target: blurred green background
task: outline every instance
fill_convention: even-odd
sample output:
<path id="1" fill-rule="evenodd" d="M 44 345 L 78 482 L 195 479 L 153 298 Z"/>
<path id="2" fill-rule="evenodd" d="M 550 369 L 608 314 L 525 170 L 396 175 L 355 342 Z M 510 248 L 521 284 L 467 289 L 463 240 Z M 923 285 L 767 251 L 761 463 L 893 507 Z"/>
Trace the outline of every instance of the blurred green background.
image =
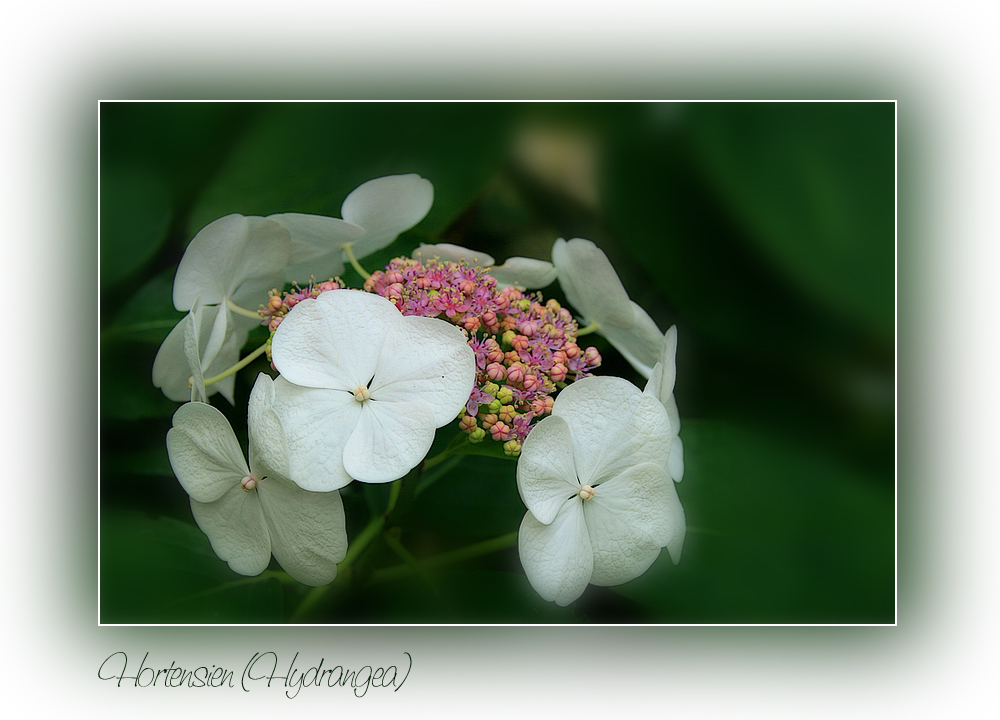
<path id="1" fill-rule="evenodd" d="M 510 460 L 470 456 L 443 463 L 391 519 L 388 542 L 380 540 L 297 621 L 337 623 L 895 623 L 895 250 L 895 106 L 891 103 L 459 103 L 103 103 L 100 108 L 101 330 L 100 616 L 102 622 L 286 622 L 310 590 L 288 579 L 275 563 L 259 578 L 242 578 L 216 557 L 191 516 L 187 496 L 172 475 L 164 444 L 175 404 L 151 386 L 151 365 L 159 344 L 181 316 L 169 301 L 173 275 L 187 243 L 204 224 L 229 213 L 303 212 L 339 216 L 341 201 L 359 183 L 386 174 L 416 172 L 434 182 L 435 203 L 427 218 L 386 250 L 361 261 L 370 271 L 423 242 L 448 241 L 488 252 L 501 262 L 511 254 L 547 258 L 556 237 L 592 239 L 608 254 L 630 294 L 663 328 L 678 325 L 677 392 L 687 472 L 678 489 L 689 523 L 683 558 L 676 568 L 665 554 L 640 578 L 616 588 L 591 587 L 567 609 L 541 601 L 526 582 L 514 547 L 419 573 L 403 571 L 388 543 L 399 542 L 420 561 L 514 531 L 523 515 Z M 350 538 L 387 505 L 388 487 L 352 483 L 343 492 Z M 252 379 L 267 366 L 260 360 L 237 377 L 237 409 L 214 397 L 245 444 L 245 410 Z M 645 383 L 599 336 L 589 336 L 604 356 L 603 373 Z M 442 445 L 455 434 L 450 425 L 438 432 Z M 556 283 L 542 294 L 565 300 Z M 349 269 L 343 279 L 357 288 L 360 279 Z"/>

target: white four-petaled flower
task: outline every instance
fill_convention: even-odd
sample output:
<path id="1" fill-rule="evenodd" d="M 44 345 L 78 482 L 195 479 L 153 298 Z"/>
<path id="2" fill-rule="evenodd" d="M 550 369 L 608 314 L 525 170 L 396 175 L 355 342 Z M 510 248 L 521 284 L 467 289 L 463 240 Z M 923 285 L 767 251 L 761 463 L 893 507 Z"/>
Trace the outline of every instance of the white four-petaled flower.
<path id="1" fill-rule="evenodd" d="M 192 394 L 187 380 L 200 374 L 215 375 L 236 363 L 249 332 L 261 320 L 233 314 L 230 304 L 245 308 L 255 308 L 266 298 L 268 289 L 283 285 L 284 269 L 288 262 L 290 250 L 290 235 L 281 225 L 265 218 L 232 214 L 214 221 L 201 230 L 190 243 L 178 267 L 173 286 L 173 303 L 178 310 L 189 311 L 162 343 L 153 365 L 153 382 L 169 398 L 176 401 L 190 400 Z M 210 387 L 207 395 L 219 392 L 232 404 L 234 379 L 230 377 Z M 191 335 L 193 325 L 198 342 L 198 360 L 191 356 L 191 343 L 185 341 L 185 334 Z"/>
<path id="2" fill-rule="evenodd" d="M 586 324 L 597 324 L 596 331 L 604 336 L 629 362 L 641 374 L 648 379 L 661 351 L 664 336 L 654 322 L 642 308 L 631 300 L 606 255 L 593 242 L 579 238 L 568 241 L 557 239 L 552 250 L 553 263 L 557 270 L 560 284 L 569 302 L 578 312 Z"/>
<path id="3" fill-rule="evenodd" d="M 288 480 L 283 466 L 287 456 L 279 424 L 271 409 L 274 393 L 272 380 L 262 373 L 258 378 L 249 400 L 249 466 L 227 419 L 215 407 L 199 402 L 186 403 L 177 410 L 166 441 L 173 471 L 190 497 L 193 517 L 210 540 L 215 553 L 237 573 L 254 576 L 266 569 L 272 554 L 291 577 L 307 585 L 325 585 L 335 578 L 337 564 L 345 558 L 347 547 L 344 510 L 339 492 L 317 493 L 305 491 Z"/>
<path id="4" fill-rule="evenodd" d="M 282 376 L 276 382 L 275 410 L 288 441 L 291 479 L 305 489 L 322 491 L 341 488 L 353 479 L 376 483 L 397 480 L 419 463 L 430 448 L 437 428 L 455 419 L 469 398 L 476 375 L 475 356 L 462 331 L 444 320 L 401 315 L 391 302 L 377 295 L 347 289 L 331 291 L 297 304 L 277 329 L 272 342 L 272 361 Z"/>
<path id="5" fill-rule="evenodd" d="M 643 574 L 665 546 L 675 564 L 679 559 L 685 533 L 684 514 L 673 484 L 665 470 L 670 452 L 671 427 L 662 403 L 621 378 L 593 377 L 577 381 L 562 391 L 554 404 L 551 417 L 543 419 L 526 438 L 517 467 L 517 487 L 528 510 L 519 529 L 519 554 L 529 582 L 543 598 L 565 606 L 579 597 L 589 583 L 600 585 L 619 585 Z"/>

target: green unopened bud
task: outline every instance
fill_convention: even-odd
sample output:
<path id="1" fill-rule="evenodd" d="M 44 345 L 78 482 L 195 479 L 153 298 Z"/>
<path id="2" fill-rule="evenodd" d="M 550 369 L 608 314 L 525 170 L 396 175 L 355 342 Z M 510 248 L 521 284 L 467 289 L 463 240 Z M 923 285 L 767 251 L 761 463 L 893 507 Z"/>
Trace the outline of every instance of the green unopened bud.
<path id="1" fill-rule="evenodd" d="M 481 428 L 478 428 L 469 434 L 468 438 L 471 443 L 479 443 L 484 439 L 486 435 L 486 431 Z"/>
<path id="2" fill-rule="evenodd" d="M 482 392 L 491 395 L 496 396 L 500 388 L 496 383 L 492 382 L 487 382 L 482 388 Z"/>
<path id="3" fill-rule="evenodd" d="M 518 456 L 521 450 L 521 444 L 515 439 L 511 439 L 503 444 L 503 449 L 506 455 L 511 456 Z"/>
<path id="4" fill-rule="evenodd" d="M 508 405 L 512 403 L 514 399 L 513 391 L 509 387 L 505 386 L 500 388 L 496 395 L 496 399 L 504 405 Z"/>

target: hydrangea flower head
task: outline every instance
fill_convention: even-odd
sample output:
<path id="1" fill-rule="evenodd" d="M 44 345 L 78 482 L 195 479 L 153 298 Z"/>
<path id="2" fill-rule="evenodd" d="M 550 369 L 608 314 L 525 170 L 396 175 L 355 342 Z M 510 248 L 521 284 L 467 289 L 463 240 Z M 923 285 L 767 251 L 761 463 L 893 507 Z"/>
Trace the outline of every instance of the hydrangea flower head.
<path id="1" fill-rule="evenodd" d="M 665 546 L 675 562 L 679 561 L 685 530 L 684 514 L 674 487 L 665 469 L 670 452 L 671 432 L 667 413 L 660 402 L 619 377 L 592 377 L 567 387 L 556 399 L 551 416 L 539 423 L 524 443 L 518 463 L 516 484 L 528 510 L 519 529 L 519 555 L 530 583 L 543 598 L 564 606 L 581 596 L 588 583 L 603 585 L 619 585 L 643 574 Z"/>
<path id="2" fill-rule="evenodd" d="M 376 295 L 354 290 L 340 289 L 298 302 L 281 323 L 272 339 L 272 359 L 281 376 L 275 383 L 275 410 L 288 441 L 290 478 L 305 489 L 320 491 L 337 489 L 356 479 L 365 482 L 387 482 L 399 479 L 422 460 L 432 444 L 436 428 L 454 420 L 467 400 L 476 375 L 475 358 L 463 332 L 449 323 L 426 317 L 403 317 L 392 303 Z"/>
<path id="3" fill-rule="evenodd" d="M 558 238 L 552 249 L 553 263 L 557 270 L 560 284 L 568 300 L 587 324 L 597 324 L 597 329 L 629 362 L 641 374 L 648 379 L 662 347 L 663 336 L 655 323 L 644 310 L 630 299 L 608 258 L 593 242 L 582 239 L 563 240 Z"/>
<path id="4" fill-rule="evenodd" d="M 347 542 L 343 505 L 338 492 L 318 493 L 306 492 L 288 480 L 282 467 L 287 456 L 279 425 L 271 409 L 274 393 L 271 379 L 261 373 L 251 393 L 249 409 L 250 448 L 248 465 L 230 424 L 216 408 L 200 402 L 187 403 L 178 409 L 167 437 L 168 456 L 176 476 L 190 497 L 192 512 L 199 527 L 206 533 L 216 554 L 236 572 L 245 575 L 259 575 L 267 566 L 272 554 L 289 575 L 307 585 L 324 585 L 336 577 L 336 565 L 346 556 Z"/>
<path id="5" fill-rule="evenodd" d="M 503 444 L 506 454 L 516 456 L 533 425 L 552 409 L 552 396 L 560 387 L 589 375 L 602 361 L 595 348 L 581 349 L 576 342 L 578 327 L 570 312 L 553 300 L 544 303 L 540 294 L 529 295 L 514 286 L 500 287 L 488 268 L 433 258 L 423 261 L 397 257 L 382 271 L 375 272 L 365 283 L 365 289 L 389 299 L 404 315 L 441 318 L 467 331 L 468 342 L 475 355 L 476 378 L 459 425 L 476 442 L 486 437 Z"/>

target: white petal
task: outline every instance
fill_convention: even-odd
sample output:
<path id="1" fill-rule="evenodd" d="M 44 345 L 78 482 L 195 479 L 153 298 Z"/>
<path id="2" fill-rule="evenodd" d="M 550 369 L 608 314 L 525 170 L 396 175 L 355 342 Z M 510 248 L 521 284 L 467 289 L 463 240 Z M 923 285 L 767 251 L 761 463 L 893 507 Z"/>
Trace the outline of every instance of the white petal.
<path id="1" fill-rule="evenodd" d="M 275 394 L 272 408 L 279 420 L 286 439 L 288 452 L 288 477 L 301 488 L 312 491 L 323 492 L 338 489 L 348 484 L 352 479 L 343 466 L 343 448 L 358 422 L 362 409 L 352 394 L 345 391 L 305 388 L 290 383 L 279 377 L 273 384 Z"/>
<path id="2" fill-rule="evenodd" d="M 199 296 L 204 304 L 217 304 L 234 295 L 244 282 L 272 275 L 284 269 L 288 262 L 290 250 L 290 234 L 276 222 L 258 217 L 249 217 L 233 214 L 214 221 L 201 230 L 190 243 L 178 268 L 173 289 L 174 306 L 180 310 L 188 310 Z"/>
<path id="3" fill-rule="evenodd" d="M 252 389 L 248 405 L 249 451 L 250 466 L 256 477 L 276 475 L 287 477 L 289 473 L 288 450 L 284 431 L 277 415 L 273 410 L 275 395 L 274 383 L 270 377 L 264 373 L 260 373 Z"/>
<path id="4" fill-rule="evenodd" d="M 500 286 L 518 285 L 525 289 L 536 289 L 546 287 L 557 279 L 558 272 L 553 264 L 546 261 L 529 258 L 517 257 L 511 257 L 503 265 L 493 267 L 491 273 L 497 281 Z"/>
<path id="5" fill-rule="evenodd" d="M 354 391 L 357 387 L 366 387 L 374 376 L 384 339 L 394 331 L 402 316 L 391 302 L 377 295 L 354 290 L 343 289 L 324 293 L 317 298 L 303 301 L 296 305 L 278 327 L 272 342 L 272 357 L 275 367 L 288 381 L 301 386 Z"/>
<path id="6" fill-rule="evenodd" d="M 459 262 L 464 261 L 471 266 L 486 267 L 496 264 L 494 258 L 486 253 L 465 248 L 457 245 L 445 243 L 435 244 L 426 244 L 422 243 L 412 252 L 411 257 L 422 262 L 436 257 L 442 261 Z"/>
<path id="7" fill-rule="evenodd" d="M 567 504 L 550 525 L 544 525 L 538 522 L 530 512 L 526 513 L 520 526 L 518 541 L 520 558 L 529 582 L 543 599 L 565 606 L 577 599 L 583 592 L 590 580 L 594 564 L 594 557 L 581 506 L 582 499 Z"/>
<path id="8" fill-rule="evenodd" d="M 242 478 L 250 473 L 236 437 L 227 419 L 214 407 L 201 403 L 188 403 L 178 408 L 173 417 L 173 427 L 167 432 L 167 446 L 169 459 L 174 472 L 184 489 L 194 499 L 203 503 L 215 501 L 232 487 L 239 488 Z"/>
<path id="9" fill-rule="evenodd" d="M 209 377 L 217 375 L 230 368 L 240 360 L 240 352 L 246 343 L 250 329 L 259 324 L 251 318 L 229 315 L 227 323 L 227 333 L 215 359 L 204 369 L 204 374 Z M 209 397 L 217 392 L 227 399 L 230 404 L 234 404 L 235 374 L 215 383 L 207 388 Z M 214 310 L 218 312 L 219 308 L 206 308 L 206 313 Z"/>
<path id="10" fill-rule="evenodd" d="M 670 453 L 668 461 L 667 469 L 670 476 L 675 482 L 682 482 L 684 471 L 683 443 L 680 437 L 675 435 L 672 440 Z"/>
<path id="11" fill-rule="evenodd" d="M 433 202 L 433 184 L 416 174 L 407 174 L 383 177 L 366 182 L 350 193 L 343 203 L 342 214 L 344 220 L 364 228 L 367 234 L 352 247 L 356 257 L 362 257 L 389 245 L 400 233 L 413 227 L 425 217 Z"/>
<path id="12" fill-rule="evenodd" d="M 349 475 L 359 481 L 373 483 L 390 482 L 402 477 L 425 457 L 433 442 L 436 427 L 431 410 L 423 402 L 380 402 L 373 398 L 360 404 L 361 412 L 356 427 L 344 447 L 343 464 Z"/>
<path id="13" fill-rule="evenodd" d="M 418 402 L 429 408 L 433 416 L 433 427 L 439 427 L 453 420 L 465 405 L 472 391 L 476 374 L 475 354 L 469 346 L 465 335 L 459 328 L 441 319 L 410 316 L 404 317 L 397 314 L 397 322 L 385 337 L 370 388 L 373 400 L 396 402 Z"/>
<path id="14" fill-rule="evenodd" d="M 345 515 L 339 492 L 314 493 L 303 490 L 281 476 L 269 476 L 260 482 L 257 489 L 271 539 L 271 551 L 284 570 L 297 581 L 312 586 L 328 584 L 336 577 L 336 565 L 344 559 L 348 544 L 345 526 Z"/>
<path id="15" fill-rule="evenodd" d="M 562 506 L 573 496 L 578 494 L 580 487 L 572 454 L 573 450 L 569 427 L 562 417 L 549 416 L 537 424 L 527 437 L 517 462 L 517 487 L 523 502 L 535 519 L 544 524 L 551 523 Z"/>
<path id="16" fill-rule="evenodd" d="M 238 484 L 216 501 L 204 504 L 191 498 L 191 509 L 197 524 L 208 537 L 214 550 L 219 558 L 227 562 L 232 570 L 243 575 L 254 576 L 264 571 L 270 561 L 271 551 L 269 534 L 256 492 L 246 492 Z"/>
<path id="17" fill-rule="evenodd" d="M 629 382 L 620 378 L 603 376 L 587 378 L 573 383 L 559 393 L 551 415 L 564 418 L 569 426 L 574 450 L 574 459 L 581 484 L 594 484 L 618 475 L 625 469 L 646 462 L 653 462 L 665 468 L 669 455 L 671 437 L 668 417 L 663 405 L 654 397 L 644 394 Z"/>
<path id="18" fill-rule="evenodd" d="M 190 314 L 183 317 L 167 336 L 161 345 L 154 360 L 152 371 L 152 381 L 154 386 L 161 389 L 166 397 L 176 402 L 185 402 L 190 399 L 191 389 L 186 382 L 192 374 L 185 348 L 186 329 L 192 323 Z"/>
<path id="19" fill-rule="evenodd" d="M 553 249 L 553 262 L 557 269 L 559 279 L 568 300 L 590 322 L 597 322 L 604 328 L 610 327 L 629 329 L 635 322 L 633 305 L 606 255 L 590 240 L 574 239 L 567 242 L 557 242 Z"/>
<path id="20" fill-rule="evenodd" d="M 625 358 L 638 372 L 646 378 L 650 377 L 653 365 L 659 360 L 664 342 L 664 336 L 654 322 L 642 308 L 633 302 L 629 302 L 633 311 L 634 323 L 628 328 L 602 323 L 599 331 Z"/>
<path id="21" fill-rule="evenodd" d="M 286 279 L 290 282 L 306 282 L 312 276 L 321 281 L 341 275 L 344 271 L 342 252 L 344 246 L 356 242 L 365 235 L 364 229 L 339 218 L 297 213 L 285 213 L 267 216 L 289 231 L 291 242 L 289 265 L 285 270 Z"/>
<path id="22" fill-rule="evenodd" d="M 593 499 L 583 505 L 594 552 L 594 573 L 591 583 L 602 585 L 621 584 L 641 575 L 657 559 L 661 547 L 673 545 L 679 554 L 684 534 L 684 515 L 672 483 L 663 468 L 652 463 L 646 463 L 628 469 L 620 475 L 596 487 Z"/>
<path id="23" fill-rule="evenodd" d="M 203 311 L 200 301 L 196 300 L 184 325 L 184 352 L 187 363 L 187 367 L 191 373 L 190 380 L 191 385 L 190 392 L 190 401 L 195 402 L 207 403 L 207 395 L 201 357 L 199 337 L 201 333 L 201 322 Z"/>

